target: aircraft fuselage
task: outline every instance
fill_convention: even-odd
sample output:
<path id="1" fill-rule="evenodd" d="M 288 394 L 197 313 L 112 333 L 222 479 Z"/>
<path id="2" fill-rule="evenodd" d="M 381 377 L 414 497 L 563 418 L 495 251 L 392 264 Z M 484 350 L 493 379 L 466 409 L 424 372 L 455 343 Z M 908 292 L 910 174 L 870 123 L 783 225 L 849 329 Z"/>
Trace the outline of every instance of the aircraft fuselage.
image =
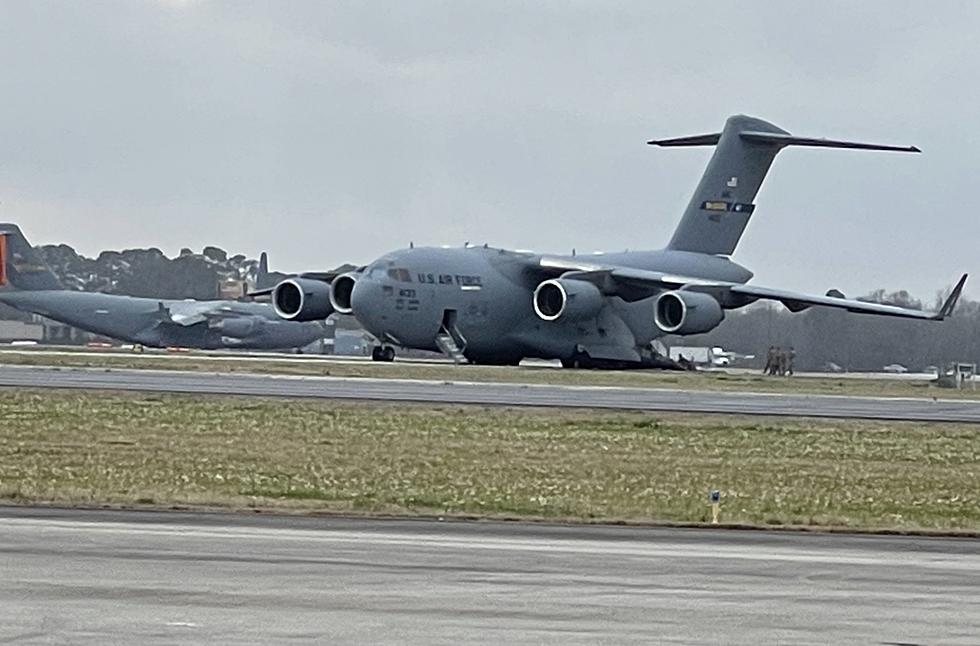
<path id="1" fill-rule="evenodd" d="M 237 348 L 248 349 L 276 349 L 302 347 L 323 337 L 323 327 L 315 322 L 304 323 L 280 320 L 268 305 L 233 301 L 177 301 L 65 290 L 0 292 L 0 302 L 24 311 L 31 312 L 99 335 L 152 347 L 178 346 L 205 349 Z M 186 325 L 169 321 L 171 310 L 195 306 L 226 310 L 233 316 L 221 321 L 200 320 Z"/>
<path id="2" fill-rule="evenodd" d="M 653 323 L 653 296 L 632 302 L 610 297 L 597 315 L 587 320 L 542 320 L 533 310 L 532 295 L 544 277 L 527 263 L 527 254 L 485 247 L 417 248 L 394 251 L 369 264 L 358 277 L 351 298 L 352 315 L 369 331 L 384 342 L 419 349 L 439 351 L 436 339 L 444 325 L 454 325 L 465 341 L 465 356 L 476 363 L 517 363 L 521 358 L 566 359 L 578 350 L 587 352 L 590 357 L 615 361 L 634 362 L 642 360 L 641 350 L 662 333 Z M 753 274 L 727 258 L 679 251 L 641 251 L 566 258 L 581 263 L 593 259 L 622 266 L 732 282 L 746 282 Z"/>

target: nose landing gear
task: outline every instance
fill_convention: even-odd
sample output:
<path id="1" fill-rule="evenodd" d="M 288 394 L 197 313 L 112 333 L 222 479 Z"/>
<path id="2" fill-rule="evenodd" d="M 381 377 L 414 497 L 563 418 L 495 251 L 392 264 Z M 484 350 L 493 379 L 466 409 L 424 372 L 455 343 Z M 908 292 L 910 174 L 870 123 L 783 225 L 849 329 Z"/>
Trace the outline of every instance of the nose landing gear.
<path id="1" fill-rule="evenodd" d="M 395 357 L 395 349 L 391 346 L 385 346 L 375 346 L 372 350 L 372 360 L 380 362 L 392 362 Z"/>

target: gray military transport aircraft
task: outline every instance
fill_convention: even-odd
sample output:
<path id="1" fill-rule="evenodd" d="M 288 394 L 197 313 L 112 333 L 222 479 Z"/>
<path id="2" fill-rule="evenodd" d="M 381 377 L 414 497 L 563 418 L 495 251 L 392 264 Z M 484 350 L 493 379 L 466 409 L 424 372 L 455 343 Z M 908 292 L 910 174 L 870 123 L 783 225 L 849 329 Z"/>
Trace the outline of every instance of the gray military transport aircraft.
<path id="1" fill-rule="evenodd" d="M 167 300 L 64 290 L 54 273 L 47 267 L 15 224 L 0 224 L 0 302 L 20 310 L 37 314 L 96 334 L 150 347 L 180 347 L 206 349 L 236 348 L 245 349 L 291 349 L 309 345 L 324 335 L 324 323 L 288 321 L 279 318 L 269 304 L 226 300 L 205 301 L 187 300 Z M 267 266 L 263 257 L 260 284 Z"/>
<path id="2" fill-rule="evenodd" d="M 706 170 L 666 249 L 599 254 L 590 256 L 544 255 L 479 246 L 458 248 L 410 248 L 391 252 L 358 270 L 338 275 L 305 273 L 283 281 L 270 291 L 276 312 L 286 320 L 320 320 L 334 312 L 352 315 L 383 343 L 374 350 L 375 360 L 392 360 L 395 346 L 440 351 L 459 361 L 492 364 L 515 364 L 524 358 L 560 359 L 564 366 L 640 366 L 658 363 L 651 344 L 659 336 L 701 334 L 718 326 L 728 311 L 762 299 L 778 301 L 795 313 L 812 306 L 835 307 L 851 312 L 940 321 L 951 313 L 966 281 L 963 275 L 940 310 L 934 313 L 848 299 L 835 289 L 820 297 L 748 284 L 753 273 L 729 259 L 756 207 L 753 201 L 777 152 L 788 146 L 919 152 L 916 148 L 797 137 L 765 121 L 739 114 L 728 119 L 722 132 L 647 142 L 661 147 L 716 146 Z"/>

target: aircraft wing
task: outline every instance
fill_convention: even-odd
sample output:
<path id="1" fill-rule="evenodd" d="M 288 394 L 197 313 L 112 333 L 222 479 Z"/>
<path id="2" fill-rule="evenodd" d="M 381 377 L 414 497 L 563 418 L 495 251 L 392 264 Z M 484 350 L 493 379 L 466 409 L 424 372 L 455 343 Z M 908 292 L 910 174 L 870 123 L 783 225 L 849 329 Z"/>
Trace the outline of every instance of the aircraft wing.
<path id="1" fill-rule="evenodd" d="M 967 278 L 966 273 L 961 277 L 945 302 L 937 313 L 849 299 L 834 290 L 823 296 L 808 295 L 791 291 L 747 284 L 707 280 L 633 268 L 610 266 L 587 262 L 581 263 L 565 258 L 540 257 L 539 262 L 541 268 L 553 272 L 560 272 L 561 277 L 591 281 L 607 294 L 620 296 L 628 301 L 640 300 L 665 290 L 686 290 L 711 294 L 727 309 L 742 307 L 758 300 L 775 300 L 795 312 L 814 306 L 832 307 L 852 312 L 925 320 L 941 320 L 949 316 L 955 307 Z"/>
<path id="2" fill-rule="evenodd" d="M 763 299 L 779 301 L 790 310 L 796 312 L 812 306 L 823 306 L 844 309 L 850 312 L 926 320 L 943 320 L 951 314 L 958 301 L 967 277 L 964 273 L 940 309 L 936 312 L 918 310 L 883 304 L 848 299 L 831 292 L 824 296 L 811 296 L 783 290 L 750 285 L 733 285 L 728 290 L 733 294 L 752 301 Z"/>
<path id="3" fill-rule="evenodd" d="M 161 304 L 161 308 L 167 315 L 167 321 L 184 327 L 189 327 L 203 322 L 217 319 L 241 317 L 248 314 L 237 311 L 226 302 L 222 301 L 178 301 Z"/>
<path id="4" fill-rule="evenodd" d="M 335 271 L 329 271 L 325 272 L 305 272 L 298 274 L 289 275 L 288 278 L 301 278 L 320 281 L 327 283 L 331 283 L 337 276 L 347 272 Z M 246 297 L 252 299 L 271 295 L 275 289 L 276 285 L 247 292 Z"/>

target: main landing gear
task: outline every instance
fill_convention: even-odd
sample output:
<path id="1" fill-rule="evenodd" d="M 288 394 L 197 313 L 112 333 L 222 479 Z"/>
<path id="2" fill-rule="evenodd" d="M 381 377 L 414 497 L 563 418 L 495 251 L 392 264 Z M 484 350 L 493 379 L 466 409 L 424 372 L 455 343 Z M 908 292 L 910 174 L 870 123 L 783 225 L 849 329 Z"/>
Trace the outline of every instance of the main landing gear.
<path id="1" fill-rule="evenodd" d="M 390 362 L 394 361 L 395 355 L 395 349 L 390 346 L 375 346 L 372 350 L 372 360 L 380 362 Z"/>
<path id="2" fill-rule="evenodd" d="M 570 358 L 561 359 L 561 365 L 565 368 L 581 369 L 584 368 L 592 367 L 593 363 L 587 352 L 577 349 L 576 349 Z"/>

